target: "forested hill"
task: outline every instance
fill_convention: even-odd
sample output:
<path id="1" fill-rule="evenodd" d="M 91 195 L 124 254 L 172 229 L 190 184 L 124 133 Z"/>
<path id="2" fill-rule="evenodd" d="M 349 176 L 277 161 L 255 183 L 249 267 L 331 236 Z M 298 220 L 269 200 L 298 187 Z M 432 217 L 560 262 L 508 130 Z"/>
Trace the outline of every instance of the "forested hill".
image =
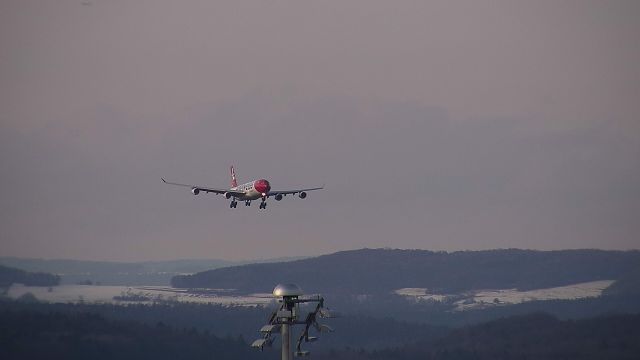
<path id="1" fill-rule="evenodd" d="M 166 359 L 207 359 L 230 360 L 234 359 L 276 360 L 277 353 L 261 353 L 251 348 L 241 339 L 222 339 L 205 332 L 198 332 L 195 328 L 179 329 L 168 326 L 161 322 L 149 325 L 128 321 L 113 321 L 93 313 L 67 313 L 0 310 L 0 358 L 5 360 L 32 359 L 130 359 L 134 360 L 147 359 L 161 360 Z"/>
<path id="2" fill-rule="evenodd" d="M 482 251 L 436 252 L 422 250 L 362 249 L 342 252 L 285 263 L 256 264 L 223 268 L 172 278 L 172 286 L 182 288 L 219 288 L 236 289 L 240 292 L 270 292 L 274 284 L 290 282 L 298 284 L 307 292 L 365 294 L 385 293 L 400 288 L 428 288 L 432 291 L 457 292 L 474 289 L 498 289 L 517 288 L 523 290 L 553 287 L 598 280 L 616 280 L 640 269 L 640 251 L 573 250 L 553 251 L 540 251 L 511 249 Z"/>
<path id="3" fill-rule="evenodd" d="M 511 317 L 454 330 L 444 337 L 435 341 L 425 341 L 403 347 L 370 352 L 351 350 L 316 356 L 316 360 L 411 360 L 415 359 L 436 360 L 471 359 L 478 360 L 509 359 L 543 359 L 547 360 L 566 359 L 596 360 L 603 359 L 638 359 L 640 354 L 640 315 L 617 315 L 572 321 L 561 321 L 549 315 L 543 314 L 531 314 L 522 316 Z"/>
<path id="4" fill-rule="evenodd" d="M 263 352 L 250 348 L 243 338 L 237 336 L 221 338 L 193 327 L 175 327 L 160 321 L 143 323 L 109 319 L 105 316 L 89 312 L 82 308 L 61 312 L 52 307 L 48 309 L 13 309 L 10 305 L 0 311 L 0 359 L 155 359 L 275 360 L 280 358 L 279 349 L 267 349 Z M 637 359 L 640 352 L 640 315 L 612 315 L 590 319 L 562 321 L 546 314 L 531 314 L 522 316 L 510 317 L 444 332 L 440 335 L 426 334 L 416 341 L 376 350 L 366 350 L 353 343 L 350 348 L 331 347 L 326 342 L 328 335 L 321 338 L 319 345 L 308 346 L 316 360 L 389 360 L 429 359 L 436 360 L 463 359 Z M 396 323 L 396 327 L 361 327 L 361 332 L 340 327 L 334 335 L 361 340 L 373 331 L 387 334 L 405 330 L 408 324 Z M 135 307 L 132 311 L 145 311 Z"/>
<path id="5" fill-rule="evenodd" d="M 51 274 L 38 272 L 36 273 L 29 272 L 22 270 L 0 265 L 0 287 L 7 287 L 14 283 L 20 283 L 32 286 L 54 286 L 59 284 L 60 280 L 59 276 Z"/>

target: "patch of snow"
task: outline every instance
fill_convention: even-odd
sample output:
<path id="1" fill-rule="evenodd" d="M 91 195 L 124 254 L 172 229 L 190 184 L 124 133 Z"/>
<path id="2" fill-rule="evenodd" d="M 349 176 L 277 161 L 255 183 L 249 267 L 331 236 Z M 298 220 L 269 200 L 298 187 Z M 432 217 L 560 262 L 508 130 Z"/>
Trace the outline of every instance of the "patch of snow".
<path id="1" fill-rule="evenodd" d="M 114 296 L 119 296 L 131 294 L 143 296 L 151 300 L 145 301 L 135 301 L 135 303 L 145 303 L 149 304 L 159 301 L 172 301 L 216 304 L 228 306 L 266 306 L 275 301 L 271 294 L 251 294 L 243 296 L 234 296 L 226 294 L 229 290 L 223 289 L 210 289 L 206 293 L 198 292 L 190 292 L 185 289 L 178 289 L 167 287 L 149 287 L 106 286 L 86 285 L 63 285 L 51 287 L 26 286 L 19 284 L 13 284 L 8 291 L 8 296 L 15 299 L 27 293 L 33 294 L 38 300 L 55 303 L 77 303 L 81 302 L 94 303 L 118 303 L 122 304 L 133 303 L 129 301 L 120 301 L 114 300 Z"/>
<path id="2" fill-rule="evenodd" d="M 481 307 L 516 304 L 532 301 L 559 300 L 569 300 L 599 297 L 605 289 L 615 282 L 613 280 L 601 280 L 558 287 L 525 291 L 519 291 L 515 289 L 489 290 L 483 290 L 470 294 L 469 298 L 455 302 L 456 311 L 461 311 Z"/>
<path id="3" fill-rule="evenodd" d="M 398 289 L 393 292 L 397 294 L 404 296 L 422 296 L 426 294 L 426 288 L 401 288 L 403 289 Z"/>
<path id="4" fill-rule="evenodd" d="M 401 296 L 412 297 L 417 301 L 428 301 L 443 302 L 451 295 L 435 294 L 429 294 L 426 288 L 401 288 L 403 289 L 398 289 L 394 291 L 394 293 Z"/>
<path id="5" fill-rule="evenodd" d="M 401 296 L 412 298 L 417 302 L 425 301 L 438 302 L 444 302 L 450 299 L 455 301 L 455 307 L 454 311 L 462 311 L 466 310 L 493 306 L 517 304 L 532 301 L 581 299 L 601 296 L 603 291 L 615 282 L 613 280 L 601 280 L 558 287 L 525 291 L 519 291 L 515 289 L 481 290 L 470 291 L 462 294 L 430 294 L 426 288 L 404 288 L 395 290 L 394 293 Z"/>

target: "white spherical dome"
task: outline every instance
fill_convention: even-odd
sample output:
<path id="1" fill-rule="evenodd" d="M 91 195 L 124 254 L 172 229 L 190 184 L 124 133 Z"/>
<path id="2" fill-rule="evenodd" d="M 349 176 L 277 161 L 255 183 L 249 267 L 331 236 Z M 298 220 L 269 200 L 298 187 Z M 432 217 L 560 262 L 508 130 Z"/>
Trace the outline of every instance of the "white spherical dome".
<path id="1" fill-rule="evenodd" d="M 274 296 L 277 297 L 300 296 L 304 294 L 303 293 L 302 289 L 298 286 L 294 284 L 279 284 L 274 288 L 273 293 Z"/>

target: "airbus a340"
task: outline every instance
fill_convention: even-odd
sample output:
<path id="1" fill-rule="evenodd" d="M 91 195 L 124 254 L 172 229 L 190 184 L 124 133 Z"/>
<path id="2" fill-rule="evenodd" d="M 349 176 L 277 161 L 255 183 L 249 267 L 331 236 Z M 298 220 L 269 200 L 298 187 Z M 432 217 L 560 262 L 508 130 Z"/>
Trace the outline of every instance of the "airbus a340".
<path id="1" fill-rule="evenodd" d="M 323 189 L 324 186 L 320 187 L 301 189 L 272 191 L 270 184 L 266 179 L 259 179 L 239 185 L 238 186 L 234 168 L 235 167 L 231 166 L 231 188 L 227 189 L 209 187 L 169 182 L 162 178 L 162 181 L 167 184 L 180 186 L 190 188 L 193 195 L 197 195 L 201 192 L 219 194 L 223 194 L 226 199 L 231 199 L 230 208 L 236 208 L 239 201 L 244 201 L 245 206 L 250 206 L 253 200 L 261 199 L 260 209 L 266 209 L 267 203 L 267 198 L 272 197 L 277 201 L 281 200 L 287 195 L 293 195 L 298 194 L 299 198 L 303 199 L 307 197 L 307 192 L 310 191 Z"/>

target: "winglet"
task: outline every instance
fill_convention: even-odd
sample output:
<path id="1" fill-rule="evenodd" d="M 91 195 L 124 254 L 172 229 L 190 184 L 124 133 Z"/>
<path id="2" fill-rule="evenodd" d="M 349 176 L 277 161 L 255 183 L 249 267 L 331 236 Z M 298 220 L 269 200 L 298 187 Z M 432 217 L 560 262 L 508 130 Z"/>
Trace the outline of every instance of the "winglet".
<path id="1" fill-rule="evenodd" d="M 168 183 L 167 182 L 165 179 L 161 177 L 161 178 L 164 183 Z"/>

